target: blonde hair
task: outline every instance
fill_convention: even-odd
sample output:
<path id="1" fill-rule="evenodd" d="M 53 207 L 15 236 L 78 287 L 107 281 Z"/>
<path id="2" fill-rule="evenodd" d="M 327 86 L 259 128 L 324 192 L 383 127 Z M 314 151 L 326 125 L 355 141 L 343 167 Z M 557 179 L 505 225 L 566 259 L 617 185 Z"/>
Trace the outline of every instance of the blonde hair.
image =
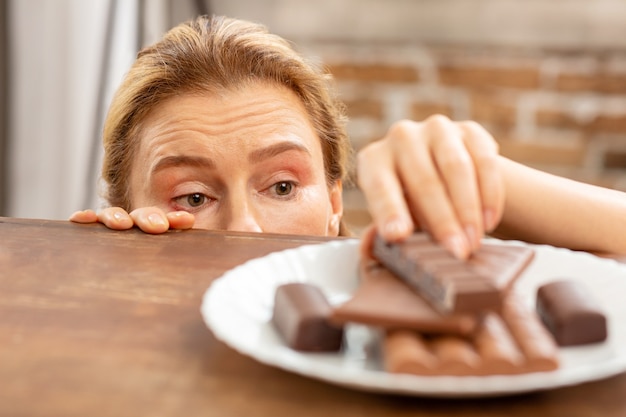
<path id="1" fill-rule="evenodd" d="M 173 28 L 159 42 L 142 50 L 112 100 L 104 127 L 103 138 L 105 152 L 102 174 L 106 187 L 105 197 L 109 204 L 131 210 L 129 180 L 130 170 L 138 144 L 138 135 L 142 122 L 155 106 L 171 97 L 185 93 L 218 93 L 235 89 L 256 82 L 268 82 L 286 86 L 300 98 L 321 141 L 327 182 L 329 186 L 339 180 L 346 181 L 351 150 L 345 127 L 345 114 L 343 105 L 336 99 L 330 87 L 330 76 L 306 61 L 282 38 L 269 32 L 261 25 L 231 18 L 202 16 Z"/>

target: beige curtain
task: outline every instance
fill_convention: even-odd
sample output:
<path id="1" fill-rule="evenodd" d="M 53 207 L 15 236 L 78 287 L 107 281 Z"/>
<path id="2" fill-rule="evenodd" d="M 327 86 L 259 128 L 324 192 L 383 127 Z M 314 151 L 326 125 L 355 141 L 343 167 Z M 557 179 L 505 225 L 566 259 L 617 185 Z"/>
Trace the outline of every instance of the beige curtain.
<path id="1" fill-rule="evenodd" d="M 7 117 L 9 96 L 8 87 L 8 47 L 7 49 L 8 36 L 7 1 L 1 1 L 0 4 L 0 216 L 6 215 L 6 206 L 7 184 L 8 186 L 7 175 L 8 171 L 7 166 L 6 145 L 8 138 L 8 115 Z"/>
<path id="2" fill-rule="evenodd" d="M 0 0 L 2 6 L 8 3 L 9 36 L 11 59 L 1 61 L 9 63 L 11 94 L 7 163 L 1 166 L 7 175 L 8 185 L 4 215 L 31 218 L 66 219 L 75 210 L 86 208 L 99 208 L 98 183 L 101 155 L 100 145 L 102 122 L 112 94 L 141 46 L 155 41 L 169 28 L 200 13 L 210 12 L 204 0 Z"/>

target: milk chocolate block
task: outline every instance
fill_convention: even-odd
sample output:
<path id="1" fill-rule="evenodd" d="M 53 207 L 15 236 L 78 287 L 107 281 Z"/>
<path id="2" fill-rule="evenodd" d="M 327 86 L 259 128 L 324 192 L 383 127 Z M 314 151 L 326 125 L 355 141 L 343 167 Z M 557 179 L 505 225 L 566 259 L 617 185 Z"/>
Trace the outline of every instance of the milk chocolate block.
<path id="1" fill-rule="evenodd" d="M 295 350 L 312 352 L 335 351 L 340 350 L 343 334 L 343 328 L 330 323 L 329 318 L 332 308 L 322 292 L 317 286 L 305 283 L 290 283 L 279 286 L 276 290 L 272 320 L 275 327 L 288 345 Z"/>
<path id="2" fill-rule="evenodd" d="M 464 376 L 509 375 L 556 370 L 559 365 L 558 348 L 552 337 L 541 323 L 539 318 L 531 307 L 525 306 L 516 296 L 509 296 L 504 304 L 502 314 L 491 312 L 486 313 L 476 332 L 472 336 L 438 335 L 426 335 L 410 330 L 389 330 L 383 340 L 383 366 L 388 372 L 403 373 L 425 376 L 445 375 Z"/>
<path id="3" fill-rule="evenodd" d="M 536 308 L 546 327 L 553 335 L 558 344 L 562 346 L 580 345 L 601 342 L 607 338 L 607 322 L 606 317 L 601 308 L 582 282 L 565 279 L 545 284 L 537 289 Z"/>
<path id="4" fill-rule="evenodd" d="M 437 309 L 445 313 L 477 313 L 487 310 L 499 310 L 505 297 L 514 282 L 531 261 L 535 253 L 530 247 L 485 243 L 468 260 L 461 260 L 455 257 L 446 249 L 433 241 L 424 233 L 416 233 L 400 243 L 387 243 L 378 235 L 374 242 L 373 255 L 387 268 L 421 295 Z"/>
<path id="5" fill-rule="evenodd" d="M 370 259 L 362 259 L 359 265 L 359 286 L 351 298 L 344 303 L 335 307 L 331 317 L 332 321 L 341 324 L 351 322 L 380 327 L 387 329 L 410 329 L 430 334 L 445 334 L 468 335 L 477 328 L 478 318 L 473 314 L 445 314 L 435 309 L 421 296 L 379 263 Z"/>

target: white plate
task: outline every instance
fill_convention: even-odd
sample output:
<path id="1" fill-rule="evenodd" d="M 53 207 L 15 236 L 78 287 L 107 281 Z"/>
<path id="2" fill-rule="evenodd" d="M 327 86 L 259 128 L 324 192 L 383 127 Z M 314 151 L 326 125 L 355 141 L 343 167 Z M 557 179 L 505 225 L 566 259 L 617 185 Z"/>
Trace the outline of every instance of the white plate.
<path id="1" fill-rule="evenodd" d="M 540 284 L 562 277 L 584 280 L 592 293 L 602 304 L 608 317 L 609 337 L 605 343 L 560 349 L 561 366 L 557 371 L 508 376 L 464 377 L 425 377 L 387 373 L 381 370 L 376 359 L 355 360 L 352 356 L 341 353 L 323 354 L 300 353 L 286 347 L 270 323 L 275 288 L 282 283 L 297 281 L 314 283 L 322 288 L 333 304 L 346 300 L 355 289 L 357 281 L 358 240 L 341 240 L 320 244 L 310 245 L 271 254 L 261 258 L 251 260 L 229 271 L 215 281 L 204 295 L 202 313 L 205 321 L 216 337 L 243 354 L 250 356 L 261 362 L 303 375 L 336 384 L 363 390 L 425 396 L 451 397 L 492 396 L 555 388 L 604 378 L 626 371 L 626 279 L 626 266 L 612 260 L 599 258 L 589 254 L 546 246 L 533 246 L 536 251 L 535 259 L 520 278 L 516 288 L 529 303 L 533 303 L 536 289 Z M 518 242 L 501 242 L 505 244 L 523 244 Z"/>

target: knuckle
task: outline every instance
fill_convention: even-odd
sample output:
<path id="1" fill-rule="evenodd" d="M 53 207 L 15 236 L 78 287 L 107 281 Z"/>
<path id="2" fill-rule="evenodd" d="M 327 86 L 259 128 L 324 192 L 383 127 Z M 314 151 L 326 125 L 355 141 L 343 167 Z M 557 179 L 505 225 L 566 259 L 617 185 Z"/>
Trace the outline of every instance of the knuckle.
<path id="1" fill-rule="evenodd" d="M 476 142 L 480 150 L 487 150 L 495 153 L 499 152 L 499 144 L 491 134 L 490 132 L 486 130 L 483 126 L 476 122 L 471 120 L 467 121 L 459 122 L 459 126 L 466 132 L 466 136 L 469 136 L 468 139 L 473 142 Z"/>
<path id="2" fill-rule="evenodd" d="M 450 118 L 442 114 L 434 114 L 425 119 L 424 124 L 430 127 L 437 128 L 443 128 L 448 126 L 452 123 L 453 123 L 450 119 Z"/>
<path id="3" fill-rule="evenodd" d="M 483 127 L 482 125 L 477 122 L 473 120 L 466 120 L 458 122 L 460 127 L 464 128 L 470 131 L 479 132 L 483 132 L 487 133 L 487 132 Z"/>
<path id="4" fill-rule="evenodd" d="M 393 123 L 389 129 L 388 134 L 386 137 L 388 140 L 397 141 L 402 141 L 415 135 L 415 133 L 419 123 L 409 120 L 405 119 Z"/>

